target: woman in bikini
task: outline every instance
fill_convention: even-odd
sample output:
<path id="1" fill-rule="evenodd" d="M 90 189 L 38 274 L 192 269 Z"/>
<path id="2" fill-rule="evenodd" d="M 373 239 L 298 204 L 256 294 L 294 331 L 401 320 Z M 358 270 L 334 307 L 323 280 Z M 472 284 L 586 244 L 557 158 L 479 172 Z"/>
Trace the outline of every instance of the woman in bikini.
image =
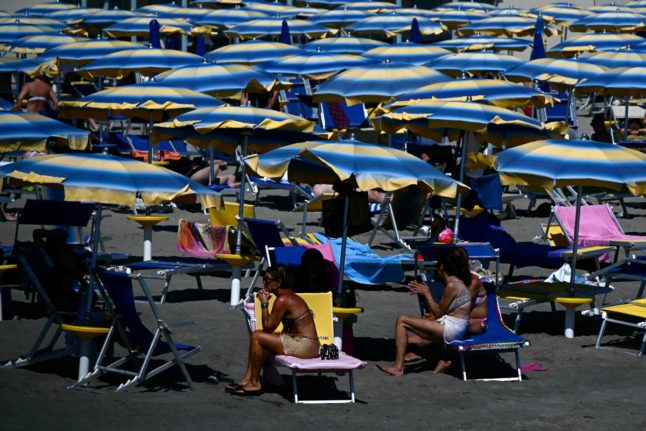
<path id="1" fill-rule="evenodd" d="M 39 75 L 32 81 L 23 86 L 17 98 L 17 106 L 21 108 L 23 99 L 27 100 L 26 108 L 29 113 L 38 113 L 42 115 L 47 115 L 50 111 L 48 102 L 51 101 L 51 109 L 56 110 L 59 102 L 58 98 L 51 85 L 47 77 Z"/>
<path id="2" fill-rule="evenodd" d="M 262 321 L 262 329 L 252 333 L 250 339 L 249 353 L 246 371 L 241 380 L 237 383 L 229 386 L 225 389 L 228 393 L 244 396 L 261 393 L 260 372 L 263 364 L 265 349 L 275 354 L 283 354 L 306 359 L 319 357 L 320 346 L 312 313 L 305 301 L 294 293 L 291 286 L 291 274 L 282 266 L 268 268 L 263 278 L 264 287 L 257 294 L 261 304 L 261 316 L 255 316 Z M 277 296 L 270 313 L 268 300 L 272 294 Z M 284 330 L 279 334 L 274 332 L 281 322 Z"/>
<path id="3" fill-rule="evenodd" d="M 395 361 L 392 365 L 376 364 L 379 369 L 393 376 L 402 376 L 404 372 L 404 362 L 410 341 L 422 339 L 436 345 L 453 341 L 462 338 L 468 329 L 472 303 L 471 295 L 467 286 L 472 281 L 467 252 L 462 247 L 456 247 L 439 254 L 436 273 L 437 278 L 446 285 L 439 303 L 434 300 L 427 284 L 414 280 L 409 283 L 410 293 L 422 296 L 427 302 L 429 306 L 429 317 L 400 316 L 397 320 L 395 331 Z M 440 360 L 433 373 L 441 372 L 450 366 L 450 361 Z"/>

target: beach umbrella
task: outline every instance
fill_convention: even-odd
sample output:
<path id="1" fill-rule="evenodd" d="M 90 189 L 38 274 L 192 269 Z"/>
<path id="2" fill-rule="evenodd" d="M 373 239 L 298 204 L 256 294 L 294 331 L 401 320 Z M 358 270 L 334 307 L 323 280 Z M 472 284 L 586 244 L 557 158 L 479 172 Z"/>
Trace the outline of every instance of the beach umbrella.
<path id="1" fill-rule="evenodd" d="M 225 46 L 211 51 L 205 55 L 205 58 L 216 63 L 228 63 L 251 64 L 261 63 L 301 52 L 302 50 L 297 47 L 277 42 L 271 42 L 259 40 L 250 40 L 241 43 Z"/>
<path id="2" fill-rule="evenodd" d="M 242 93 L 264 93 L 282 89 L 287 87 L 274 77 L 247 65 L 235 64 L 216 64 L 203 62 L 201 63 L 167 71 L 156 76 L 155 80 L 162 85 L 185 88 L 218 97 L 239 99 Z"/>
<path id="3" fill-rule="evenodd" d="M 460 79 L 451 81 L 441 82 L 421 87 L 397 97 L 390 105 L 394 108 L 424 100 L 439 99 L 458 101 L 484 101 L 495 106 L 506 108 L 513 108 L 531 105 L 541 108 L 554 103 L 554 98 L 542 92 L 523 85 L 517 84 L 502 80 L 488 79 Z"/>
<path id="4" fill-rule="evenodd" d="M 105 27 L 129 18 L 132 18 L 145 15 L 126 10 L 123 10 L 116 8 L 110 9 L 104 9 L 98 12 L 85 16 L 79 24 L 84 27 L 91 26 Z M 154 16 L 150 16 L 152 20 Z"/>
<path id="5" fill-rule="evenodd" d="M 259 69 L 267 73 L 293 75 L 298 75 L 317 80 L 325 79 L 343 70 L 366 65 L 373 62 L 369 59 L 358 56 L 345 54 L 324 53 L 319 51 L 303 51 L 303 52 L 256 65 Z"/>
<path id="6" fill-rule="evenodd" d="M 643 37 L 635 34 L 615 33 L 596 33 L 592 34 L 586 34 L 566 40 L 547 50 L 548 57 L 571 57 L 577 54 L 587 51 L 601 51 L 614 50 L 630 46 L 636 46 L 645 41 Z"/>
<path id="7" fill-rule="evenodd" d="M 159 49 L 163 47 L 161 46 L 160 29 L 160 25 L 158 19 L 153 19 L 148 21 L 149 35 L 148 33 L 149 45 L 150 47 Z"/>
<path id="8" fill-rule="evenodd" d="M 281 24 L 281 30 L 278 42 L 286 44 L 291 45 L 292 41 L 291 40 L 291 35 L 289 30 L 289 26 L 286 20 L 283 20 Z"/>
<path id="9" fill-rule="evenodd" d="M 326 53 L 351 54 L 361 54 L 373 48 L 385 46 L 389 45 L 384 42 L 366 38 L 357 37 L 346 35 L 338 35 L 337 37 L 333 37 L 315 40 L 302 45 L 302 49 L 309 51 L 319 51 Z"/>
<path id="10" fill-rule="evenodd" d="M 344 4 L 342 6 L 338 6 L 337 9 L 344 8 L 351 10 L 359 10 L 373 13 L 382 12 L 386 12 L 391 11 L 398 8 L 398 6 L 392 3 L 383 1 L 346 1 L 344 0 Z"/>
<path id="11" fill-rule="evenodd" d="M 139 84 L 109 88 L 81 98 L 75 101 L 62 101 L 59 106 L 61 118 L 77 118 L 106 120 L 115 115 L 121 115 L 131 118 L 139 118 L 147 121 L 150 135 L 153 123 L 169 117 L 173 117 L 196 108 L 223 105 L 221 101 L 205 94 L 182 88 L 168 87 L 155 82 L 146 82 Z M 147 160 L 152 163 L 153 143 L 150 139 Z"/>
<path id="12" fill-rule="evenodd" d="M 16 20 L 12 23 L 0 24 L 0 41 L 5 43 L 12 42 L 22 37 L 38 35 L 54 35 L 58 34 L 58 29 L 49 26 L 25 24 L 19 21 L 21 20 Z"/>
<path id="13" fill-rule="evenodd" d="M 222 150 L 232 153 L 231 148 L 227 149 L 223 144 L 231 140 L 226 138 L 234 135 L 241 138 L 241 141 L 236 140 L 243 156 L 247 155 L 249 151 L 266 151 L 270 148 L 254 146 L 254 136 L 281 133 L 281 140 L 279 145 L 284 145 L 288 136 L 292 135 L 292 142 L 305 139 L 310 139 L 318 133 L 322 134 L 327 133 L 311 122 L 300 117 L 274 110 L 244 106 L 239 107 L 226 106 L 212 109 L 200 109 L 186 113 L 169 122 L 158 124 L 155 128 L 155 137 L 176 136 L 181 136 L 186 138 L 188 142 L 199 145 L 206 138 L 209 146 L 215 145 Z M 243 217 L 245 186 L 245 176 L 242 174 L 240 189 L 240 207 L 239 218 Z M 241 232 L 238 227 L 236 238 L 236 254 L 240 254 L 241 240 Z M 218 142 L 218 135 L 225 135 L 225 142 Z M 192 135 L 202 135 L 196 140 L 191 140 Z M 241 167 L 244 172 L 244 160 Z"/>
<path id="14" fill-rule="evenodd" d="M 177 20 L 194 22 L 204 16 L 210 13 L 213 9 L 200 7 L 166 7 L 152 13 L 155 18 L 164 18 Z M 141 8 L 134 12 L 151 14 L 150 10 L 146 11 Z"/>
<path id="15" fill-rule="evenodd" d="M 279 37 L 281 33 L 283 19 L 279 16 L 274 18 L 256 19 L 242 23 L 222 31 L 229 38 L 240 38 L 241 40 L 250 39 L 268 36 Z M 323 37 L 334 34 L 336 31 L 322 25 L 300 19 L 290 19 L 289 24 L 289 28 L 291 36 L 298 36 L 302 35 L 308 39 Z"/>
<path id="16" fill-rule="evenodd" d="M 346 27 L 351 24 L 355 23 L 357 21 L 373 15 L 365 11 L 344 8 L 342 9 L 334 9 L 311 17 L 309 20 L 318 24 L 324 25 L 328 27 L 339 29 Z"/>
<path id="17" fill-rule="evenodd" d="M 168 18 L 134 17 L 120 21 L 103 29 L 104 33 L 113 38 L 128 37 L 134 36 L 139 37 L 148 37 L 150 30 L 150 22 L 154 20 L 158 22 L 159 28 L 159 34 L 168 35 L 173 35 L 177 34 L 184 35 L 189 34 L 193 25 L 187 21 L 183 20 Z"/>
<path id="18" fill-rule="evenodd" d="M 524 61 L 514 56 L 484 51 L 482 52 L 471 52 L 451 53 L 428 62 L 428 66 L 447 74 L 454 76 L 460 76 L 464 74 L 489 74 L 491 73 L 500 74 L 525 64 Z"/>
<path id="19" fill-rule="evenodd" d="M 129 49 L 108 54 L 85 65 L 77 71 L 83 75 L 89 77 L 106 76 L 118 79 L 122 79 L 130 74 L 135 72 L 145 76 L 149 76 L 175 68 L 201 63 L 204 58 L 194 54 L 178 50 L 150 48 L 143 48 L 139 49 Z"/>
<path id="20" fill-rule="evenodd" d="M 622 11 L 613 11 L 584 17 L 569 26 L 572 31 L 579 32 L 583 32 L 591 30 L 596 32 L 600 32 L 604 31 L 616 33 L 630 33 L 646 29 L 646 15 L 632 12 Z"/>
<path id="21" fill-rule="evenodd" d="M 316 90 L 313 98 L 315 103 L 322 101 L 345 102 L 350 104 L 361 103 L 379 103 L 400 95 L 426 84 L 449 80 L 448 76 L 427 67 L 396 63 L 386 61 L 378 64 L 354 68 L 341 73 L 320 84 Z"/>
<path id="22" fill-rule="evenodd" d="M 79 6 L 79 7 L 71 9 L 65 9 L 57 11 L 47 14 L 47 16 L 65 23 L 69 25 L 75 25 L 81 23 L 83 19 L 87 16 L 103 11 L 105 9 L 95 8 L 83 8 Z"/>
<path id="23" fill-rule="evenodd" d="M 19 54 L 31 55 L 32 54 L 40 54 L 49 49 L 62 45 L 77 42 L 88 42 L 90 39 L 83 37 L 60 34 L 57 35 L 38 35 L 22 37 L 12 42 L 9 47 L 8 52 Z"/>
<path id="24" fill-rule="evenodd" d="M 131 49 L 140 49 L 144 47 L 143 45 L 136 43 L 124 41 L 101 39 L 94 39 L 87 41 L 73 42 L 68 44 L 60 45 L 46 50 L 43 56 L 50 58 L 56 58 L 58 63 L 77 67 L 83 65 L 96 59 L 101 58 L 111 53 Z"/>
<path id="25" fill-rule="evenodd" d="M 502 37 L 473 36 L 453 39 L 449 39 L 442 41 L 433 43 L 433 46 L 439 47 L 455 51 L 483 51 L 481 50 L 496 51 L 504 50 L 513 51 L 522 51 L 531 45 L 531 41 L 522 39 Z"/>
<path id="26" fill-rule="evenodd" d="M 528 82 L 534 80 L 542 81 L 557 84 L 573 85 L 583 79 L 587 79 L 603 74 L 607 69 L 603 67 L 581 61 L 578 59 L 568 59 L 543 58 L 530 61 L 508 71 L 503 73 L 506 79 L 516 82 Z"/>
<path id="27" fill-rule="evenodd" d="M 463 184 L 455 181 L 419 158 L 403 151 L 388 147 L 364 143 L 354 140 L 342 141 L 311 141 L 285 146 L 261 155 L 248 156 L 245 161 L 251 170 L 260 176 L 272 178 L 282 178 L 286 173 L 289 180 L 294 182 L 336 184 L 344 197 L 343 230 L 339 263 L 341 276 L 337 288 L 337 293 L 342 292 L 345 263 L 345 252 L 347 241 L 347 225 L 350 196 L 348 192 L 352 190 L 366 191 L 374 189 L 390 192 L 412 185 L 416 185 L 426 192 L 431 192 L 439 196 L 454 197 L 460 192 L 469 189 Z"/>
<path id="28" fill-rule="evenodd" d="M 490 4 L 486 3 L 470 1 L 454 1 L 442 5 L 442 8 L 450 9 L 459 10 L 471 11 L 472 10 L 484 12 L 486 13 L 491 11 L 496 10 L 496 7 Z"/>
<path id="29" fill-rule="evenodd" d="M 399 34 L 411 32 L 412 20 L 413 16 L 398 13 L 398 11 L 394 10 L 387 13 L 365 18 L 345 27 L 346 31 L 354 35 L 382 35 L 386 37 L 394 37 Z M 419 26 L 420 33 L 425 36 L 434 35 L 440 35 L 447 32 L 447 28 L 439 23 L 428 18 L 424 18 L 421 14 L 417 17 Z"/>
<path id="30" fill-rule="evenodd" d="M 76 128 L 57 120 L 38 114 L 15 112 L 4 110 L 0 112 L 0 152 L 23 151 L 32 151 L 47 152 L 52 144 L 64 146 L 72 150 L 82 151 L 90 149 L 90 142 L 89 131 Z"/>
<path id="31" fill-rule="evenodd" d="M 572 248 L 572 266 L 571 289 L 574 290 L 581 202 L 584 186 L 602 187 L 619 191 L 625 188 L 633 195 L 643 195 L 646 191 L 646 154 L 609 143 L 584 140 L 548 140 L 534 142 L 502 151 L 496 155 L 496 168 L 500 175 L 501 183 L 505 185 L 513 184 L 525 186 L 531 189 L 545 189 L 550 190 L 556 187 L 573 186 L 577 188 L 575 220 Z"/>
<path id="32" fill-rule="evenodd" d="M 512 15 L 509 15 L 503 15 L 485 18 L 471 23 L 471 24 L 458 28 L 455 32 L 460 36 L 467 36 L 477 34 L 514 36 L 519 37 L 534 35 L 535 22 L 535 18 Z M 549 36 L 555 35 L 559 33 L 559 29 L 549 24 L 545 29 L 545 33 Z"/>
<path id="33" fill-rule="evenodd" d="M 409 42 L 399 44 L 380 46 L 369 50 L 360 55 L 363 57 L 376 61 L 382 62 L 387 60 L 393 62 L 420 65 L 427 63 L 442 56 L 449 54 L 450 52 L 444 49 L 430 45 L 425 45 Z"/>
<path id="34" fill-rule="evenodd" d="M 68 28 L 67 24 L 55 19 L 48 18 L 42 17 L 33 17 L 26 15 L 14 15 L 16 16 L 4 17 L 0 17 L 0 25 L 7 24 L 12 24 L 18 21 L 23 24 L 37 26 L 45 26 L 53 28 L 56 30 L 61 31 Z"/>
<path id="35" fill-rule="evenodd" d="M 646 63 L 646 52 L 629 49 L 621 49 L 619 50 L 598 52 L 585 54 L 579 57 L 579 60 L 588 63 L 608 68 L 616 69 L 620 68 L 643 67 Z"/>
<path id="36" fill-rule="evenodd" d="M 287 18 L 292 17 L 297 13 L 292 10 L 297 9 L 293 6 L 288 5 L 275 1 L 271 2 L 249 1 L 244 1 L 244 7 L 246 10 L 263 12 L 268 14 L 271 16 L 275 16 L 279 15 L 283 18 Z"/>
<path id="37" fill-rule="evenodd" d="M 45 75 L 51 78 L 55 77 L 58 73 L 58 68 L 51 58 L 44 58 L 40 56 L 28 59 L 16 59 L 4 58 L 5 61 L 0 62 L 0 73 L 5 72 L 22 72 L 30 76 Z"/>
<path id="38" fill-rule="evenodd" d="M 191 21 L 198 26 L 207 26 L 219 29 L 232 27 L 251 20 L 268 18 L 270 15 L 264 12 L 248 10 L 244 8 L 237 7 L 232 9 L 223 9 L 211 10 L 206 14 Z"/>
<path id="39" fill-rule="evenodd" d="M 73 4 L 68 4 L 57 1 L 56 2 L 44 3 L 35 5 L 30 7 L 19 9 L 16 13 L 24 14 L 28 14 L 34 16 L 49 16 L 50 14 L 58 11 L 75 9 L 78 7 Z"/>
<path id="40" fill-rule="evenodd" d="M 473 10 L 452 9 L 441 7 L 432 10 L 425 16 L 437 20 L 448 28 L 454 30 L 486 17 L 487 15 L 481 11 Z"/>
<path id="41" fill-rule="evenodd" d="M 3 98 L 0 98 L 0 110 L 8 111 L 12 110 L 15 106 L 14 104 L 10 102 Z"/>
<path id="42" fill-rule="evenodd" d="M 567 26 L 583 18 L 595 15 L 594 13 L 573 4 L 566 3 L 564 4 L 550 4 L 541 6 L 530 10 L 534 14 L 541 13 L 545 18 L 553 21 L 556 25 Z"/>

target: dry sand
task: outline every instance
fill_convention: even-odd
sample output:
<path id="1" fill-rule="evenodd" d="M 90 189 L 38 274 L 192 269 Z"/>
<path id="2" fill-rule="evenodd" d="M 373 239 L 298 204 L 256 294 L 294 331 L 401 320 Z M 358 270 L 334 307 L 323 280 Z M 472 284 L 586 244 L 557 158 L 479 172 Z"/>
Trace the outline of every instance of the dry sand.
<path id="1" fill-rule="evenodd" d="M 176 331 L 177 341 L 202 345 L 202 351 L 187 362 L 198 389 L 194 392 L 184 392 L 178 372 L 168 370 L 147 384 L 120 395 L 110 391 L 115 388 L 101 381 L 91 390 L 67 390 L 76 377 L 77 358 L 66 358 L 22 369 L 0 369 L 2 429 L 15 430 L 46 426 L 50 429 L 174 429 L 223 427 L 245 429 L 264 428 L 301 429 L 308 425 L 322 429 L 389 429 L 397 427 L 416 429 L 544 428 L 643 429 L 646 419 L 643 404 L 646 379 L 646 361 L 629 353 L 636 353 L 640 338 L 627 329 L 610 328 L 603 344 L 614 344 L 612 349 L 593 348 L 600 322 L 593 318 L 577 316 L 575 339 L 563 337 L 564 311 L 553 314 L 546 305 L 533 308 L 523 317 L 522 332 L 533 344 L 521 352 L 521 363 L 540 362 L 548 371 L 525 373 L 523 382 L 462 382 L 456 373 L 435 376 L 423 366 L 395 379 L 377 370 L 374 363 L 393 359 L 393 325 L 398 314 L 417 314 L 417 302 L 398 284 L 377 287 L 363 286 L 358 288 L 359 304 L 366 310 L 354 327 L 357 356 L 369 362 L 366 368 L 355 373 L 358 401 L 355 405 L 294 406 L 289 385 L 254 398 L 236 398 L 223 392 L 226 382 L 240 377 L 245 366 L 248 335 L 241 311 L 229 309 L 229 279 L 226 274 L 205 279 L 205 292 L 198 292 L 192 277 L 176 276 L 169 298 L 161 310 L 168 321 L 192 319 L 196 325 Z M 0 322 L 0 360 L 8 360 L 27 351 L 45 319 L 26 315 L 21 320 Z M 142 231 L 122 214 L 115 213 L 104 221 L 104 234 L 112 237 L 107 248 L 141 257 Z M 204 215 L 176 210 L 168 221 L 155 228 L 153 247 L 154 256 L 175 256 L 175 235 L 178 218 L 205 219 Z M 290 212 L 287 197 L 279 193 L 263 193 L 256 216 L 284 220 L 289 227 L 299 227 L 300 214 Z M 526 217 L 502 222 L 518 240 L 531 240 L 546 217 Z M 631 199 L 629 208 L 634 217 L 620 220 L 626 232 L 646 234 L 646 206 L 643 200 Z M 476 372 L 509 373 L 513 355 L 505 354 L 501 360 L 482 357 L 469 363 Z M 329 377 L 319 386 L 313 378 L 303 379 L 303 395 L 329 394 L 335 384 Z M 618 283 L 611 300 L 636 293 L 636 284 Z M 0 223 L 0 241 L 11 244 L 15 223 Z M 530 268 L 517 271 L 518 276 L 543 276 L 547 272 Z M 379 236 L 378 253 L 390 252 L 390 246 Z M 18 306 L 27 314 L 20 291 L 13 291 Z M 207 378 L 217 372 L 223 382 L 214 385 Z M 347 379 L 341 378 L 335 383 L 339 389 L 347 389 Z M 517 205 L 522 216 L 527 203 Z"/>

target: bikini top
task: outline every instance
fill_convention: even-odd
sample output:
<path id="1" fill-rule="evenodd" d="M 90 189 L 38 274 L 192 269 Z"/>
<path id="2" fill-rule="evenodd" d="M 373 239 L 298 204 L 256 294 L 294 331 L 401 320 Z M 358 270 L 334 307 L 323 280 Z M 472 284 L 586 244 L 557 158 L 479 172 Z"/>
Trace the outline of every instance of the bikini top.
<path id="1" fill-rule="evenodd" d="M 449 306 L 446 315 L 450 314 L 457 309 L 462 306 L 466 304 L 471 304 L 471 296 L 466 285 L 456 277 L 452 277 L 460 282 L 463 287 L 461 292 L 453 298 Z"/>
<path id="2" fill-rule="evenodd" d="M 305 312 L 296 318 L 292 319 L 284 318 L 282 321 L 284 332 L 289 332 L 293 329 L 295 322 L 303 318 L 309 314 L 309 315 L 313 315 L 312 311 L 308 308 Z"/>

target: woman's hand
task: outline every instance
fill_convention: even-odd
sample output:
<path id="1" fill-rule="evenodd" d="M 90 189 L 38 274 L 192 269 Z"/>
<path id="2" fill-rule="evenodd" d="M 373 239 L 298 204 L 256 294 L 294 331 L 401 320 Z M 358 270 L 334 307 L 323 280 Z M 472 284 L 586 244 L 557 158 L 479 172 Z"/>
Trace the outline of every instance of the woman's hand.
<path id="1" fill-rule="evenodd" d="M 271 294 L 267 291 L 264 289 L 260 289 L 257 295 L 261 303 L 268 302 L 269 299 Z"/>
<path id="2" fill-rule="evenodd" d="M 416 294 L 422 296 L 426 296 L 430 291 L 429 292 L 429 287 L 426 283 L 422 282 L 418 282 L 417 280 L 412 280 L 408 285 L 410 293 L 412 294 Z"/>

